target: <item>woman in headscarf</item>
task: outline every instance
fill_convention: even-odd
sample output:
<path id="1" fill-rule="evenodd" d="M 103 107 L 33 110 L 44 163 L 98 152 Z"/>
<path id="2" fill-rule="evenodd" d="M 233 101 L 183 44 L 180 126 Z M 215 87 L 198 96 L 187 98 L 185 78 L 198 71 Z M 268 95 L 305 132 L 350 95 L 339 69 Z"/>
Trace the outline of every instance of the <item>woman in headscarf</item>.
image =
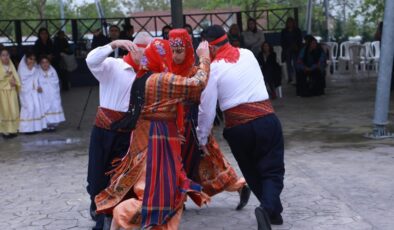
<path id="1" fill-rule="evenodd" d="M 7 49 L 3 47 L 0 47 L 0 132 L 4 138 L 11 138 L 16 136 L 17 134 L 19 123 L 19 113 L 18 92 L 21 87 L 19 76 L 10 58 L 10 55 Z"/>
<path id="2" fill-rule="evenodd" d="M 37 66 L 36 58 L 35 53 L 27 52 L 19 64 L 18 71 L 21 81 L 22 88 L 19 94 L 21 106 L 20 117 L 19 132 L 24 133 L 33 133 L 41 131 L 47 128 L 47 126 L 43 104 L 40 95 L 42 92 L 42 88 L 39 83 L 39 70 Z"/>
<path id="3" fill-rule="evenodd" d="M 181 150 L 181 144 L 184 139 L 181 131 L 183 127 L 177 120 L 182 115 L 177 112 L 178 105 L 186 101 L 198 101 L 201 93 L 207 83 L 210 62 L 208 46 L 206 42 L 200 44 L 197 53 L 200 58 L 200 66 L 193 77 L 187 78 L 172 74 L 172 52 L 168 41 L 156 38 L 146 49 L 140 63 L 140 70 L 137 74 L 137 78 L 133 83 L 130 100 L 129 116 L 113 124 L 113 128 L 131 127 L 133 131 L 131 135 L 130 147 L 127 154 L 113 171 L 110 186 L 96 197 L 97 211 L 104 213 L 113 213 L 112 229 L 122 228 L 127 229 L 141 228 L 162 229 L 178 229 L 185 199 L 187 194 L 200 206 L 208 201 L 209 197 L 201 191 L 201 186 L 188 179 L 182 165 Z"/>
<path id="4" fill-rule="evenodd" d="M 187 176 L 203 186 L 203 191 L 209 195 L 212 196 L 224 191 L 234 192 L 238 191 L 241 196 L 241 200 L 237 207 L 237 211 L 241 209 L 247 204 L 250 195 L 250 191 L 246 184 L 244 178 L 238 178 L 237 174 L 226 159 L 221 151 L 217 142 L 211 134 L 208 146 L 210 155 L 201 156 L 201 153 L 197 139 L 196 134 L 198 111 L 198 102 L 190 102 L 182 105 L 178 109 L 184 110 L 186 119 L 184 123 L 186 140 L 182 147 L 182 153 L 183 163 Z M 183 29 L 172 29 L 169 34 L 169 40 L 173 55 L 173 63 L 172 65 L 173 73 L 185 77 L 192 77 L 198 69 L 197 66 L 194 66 L 195 61 L 193 45 L 187 30 Z"/>

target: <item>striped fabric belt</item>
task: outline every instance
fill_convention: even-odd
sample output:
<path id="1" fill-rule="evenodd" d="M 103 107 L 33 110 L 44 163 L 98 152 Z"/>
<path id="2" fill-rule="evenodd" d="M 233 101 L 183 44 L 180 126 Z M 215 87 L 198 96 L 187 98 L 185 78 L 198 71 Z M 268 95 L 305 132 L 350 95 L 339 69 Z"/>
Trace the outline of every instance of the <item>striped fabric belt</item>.
<path id="1" fill-rule="evenodd" d="M 224 111 L 225 121 L 225 126 L 226 128 L 230 128 L 235 126 L 244 124 L 255 119 L 269 115 L 274 113 L 274 110 L 270 101 L 271 100 L 263 100 L 265 101 L 249 103 L 245 103 Z"/>
<path id="2" fill-rule="evenodd" d="M 108 130 L 111 130 L 111 127 L 110 129 L 112 123 L 121 119 L 125 116 L 126 113 L 112 110 L 100 107 L 99 106 L 96 114 L 95 125 L 95 126 L 101 128 Z M 129 132 L 131 131 L 121 129 L 123 130 L 116 130 L 119 132 Z"/>

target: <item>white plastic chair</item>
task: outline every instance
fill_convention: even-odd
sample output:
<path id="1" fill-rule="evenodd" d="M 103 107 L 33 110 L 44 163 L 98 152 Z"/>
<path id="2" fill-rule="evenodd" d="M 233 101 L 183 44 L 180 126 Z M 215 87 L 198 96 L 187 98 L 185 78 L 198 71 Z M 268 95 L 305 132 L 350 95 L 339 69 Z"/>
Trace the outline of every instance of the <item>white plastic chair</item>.
<path id="1" fill-rule="evenodd" d="M 339 61 L 338 65 L 338 69 L 342 72 L 345 72 L 346 68 L 350 62 L 351 61 L 350 50 L 350 46 L 354 44 L 359 44 L 358 42 L 354 41 L 346 41 L 340 44 L 340 54 L 338 59 Z"/>
<path id="2" fill-rule="evenodd" d="M 323 47 L 324 45 L 328 46 L 329 56 L 328 64 L 333 66 L 333 73 L 335 73 L 337 65 L 336 67 L 336 65 L 338 62 L 337 58 L 338 52 L 338 43 L 334 42 L 326 42 L 322 43 Z"/>
<path id="3" fill-rule="evenodd" d="M 365 54 L 365 47 L 359 44 L 351 44 L 349 47 L 349 52 L 350 58 L 349 67 L 351 71 L 352 75 L 353 75 L 354 72 L 358 73 L 359 68 L 362 64 L 363 59 L 361 55 Z"/>
<path id="4" fill-rule="evenodd" d="M 363 48 L 361 50 L 361 66 L 363 71 L 367 71 L 369 74 L 369 67 L 373 61 L 372 44 L 371 42 L 364 42 L 366 43 L 362 44 Z"/>
<path id="5" fill-rule="evenodd" d="M 283 76 L 282 80 L 283 79 L 289 80 L 288 79 L 287 67 L 286 62 L 282 62 L 282 47 L 280 46 L 275 46 L 273 47 L 275 54 L 276 52 L 277 61 L 281 67 L 282 73 L 282 78 Z"/>

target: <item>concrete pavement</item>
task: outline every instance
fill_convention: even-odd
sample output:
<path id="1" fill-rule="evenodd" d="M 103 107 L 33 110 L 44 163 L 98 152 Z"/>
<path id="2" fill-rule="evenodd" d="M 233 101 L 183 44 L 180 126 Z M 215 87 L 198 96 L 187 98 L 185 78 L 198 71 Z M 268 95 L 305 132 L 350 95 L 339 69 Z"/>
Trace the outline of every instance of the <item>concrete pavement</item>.
<path id="1" fill-rule="evenodd" d="M 391 230 L 394 225 L 394 139 L 378 140 L 367 139 L 362 135 L 372 130 L 371 122 L 373 114 L 376 78 L 363 76 L 354 77 L 342 75 L 329 78 L 327 94 L 321 97 L 307 98 L 295 97 L 294 87 L 288 85 L 284 86 L 284 98 L 274 101 L 274 106 L 283 125 L 286 149 L 285 155 L 286 167 L 285 188 L 282 194 L 284 224 L 273 229 L 309 230 L 316 229 L 350 229 L 361 230 L 368 229 Z M 52 230 L 65 229 L 90 229 L 94 223 L 90 220 L 88 212 L 89 200 L 86 190 L 87 153 L 90 129 L 94 116 L 98 98 L 98 89 L 94 88 L 81 131 L 75 130 L 88 92 L 88 88 L 77 88 L 63 94 L 63 104 L 66 112 L 67 122 L 62 125 L 56 133 L 44 133 L 33 135 L 20 135 L 14 139 L 5 141 L 0 139 L 0 229 L 48 229 Z M 228 230 L 257 229 L 254 213 L 254 208 L 259 204 L 253 195 L 249 204 L 244 210 L 238 212 L 234 210 L 238 200 L 238 194 L 225 192 L 214 197 L 210 205 L 201 209 L 188 202 L 180 229 L 190 230 L 199 229 L 223 229 Z M 215 132 L 227 157 L 240 172 L 228 147 L 222 138 L 220 129 L 216 127 Z M 391 105 L 391 120 L 394 120 L 393 99 Z"/>

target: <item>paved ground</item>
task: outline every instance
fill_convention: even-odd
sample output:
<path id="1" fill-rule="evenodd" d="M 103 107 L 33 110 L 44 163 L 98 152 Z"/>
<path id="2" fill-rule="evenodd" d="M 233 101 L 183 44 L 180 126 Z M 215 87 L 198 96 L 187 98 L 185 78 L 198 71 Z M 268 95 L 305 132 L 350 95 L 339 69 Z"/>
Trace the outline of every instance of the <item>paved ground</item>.
<path id="1" fill-rule="evenodd" d="M 351 229 L 360 230 L 369 229 L 392 230 L 394 225 L 394 139 L 378 140 L 369 140 L 362 136 L 370 131 L 374 105 L 375 78 L 342 76 L 337 76 L 329 80 L 329 87 L 325 96 L 313 98 L 300 98 L 294 96 L 294 87 L 285 86 L 285 97 L 273 103 L 282 122 L 286 143 L 286 172 L 285 187 L 282 197 L 284 205 L 284 225 L 273 229 L 307 230 L 312 229 Z M 95 88 L 81 130 L 77 132 L 76 128 L 89 88 L 78 88 L 62 95 L 68 121 L 55 133 L 46 133 L 34 135 L 21 135 L 14 139 L 6 141 L 0 140 L 0 229 L 48 229 L 52 230 L 65 229 L 90 229 L 94 223 L 88 217 L 89 200 L 85 191 L 87 164 L 87 147 L 97 99 L 97 88 Z M 232 230 L 257 229 L 253 212 L 258 200 L 252 197 L 249 205 L 241 212 L 234 211 L 238 198 L 237 194 L 223 193 L 214 197 L 210 206 L 199 209 L 189 202 L 180 229 L 190 230 L 199 229 L 227 229 Z M 236 165 L 228 148 L 217 129 L 216 134 L 229 159 Z M 390 119 L 394 118 L 393 108 Z M 392 99 L 391 109 L 394 104 Z"/>

